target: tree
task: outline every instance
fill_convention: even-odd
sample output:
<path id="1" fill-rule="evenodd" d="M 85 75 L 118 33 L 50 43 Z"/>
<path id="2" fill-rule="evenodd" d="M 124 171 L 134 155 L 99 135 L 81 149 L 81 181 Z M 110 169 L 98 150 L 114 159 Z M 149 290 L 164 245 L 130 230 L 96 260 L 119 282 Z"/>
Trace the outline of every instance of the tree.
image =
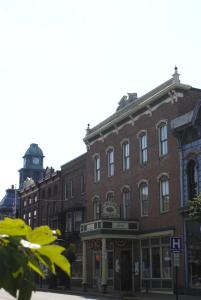
<path id="1" fill-rule="evenodd" d="M 32 292 L 35 289 L 34 278 L 35 273 L 45 279 L 45 268 L 52 274 L 56 274 L 55 268 L 56 266 L 63 270 L 70 277 L 70 263 L 62 253 L 64 252 L 65 248 L 55 244 L 54 243 L 60 234 L 59 230 L 53 231 L 47 226 L 41 226 L 34 229 L 27 225 L 26 225 L 24 221 L 20 219 L 14 219 L 6 218 L 0 222 L 0 288 L 4 288 L 6 291 L 19 300 L 30 300 Z"/>
<path id="2" fill-rule="evenodd" d="M 201 194 L 198 195 L 198 196 L 189 201 L 188 208 L 187 213 L 188 211 L 188 216 L 192 219 L 197 220 L 195 221 L 201 222 Z"/>

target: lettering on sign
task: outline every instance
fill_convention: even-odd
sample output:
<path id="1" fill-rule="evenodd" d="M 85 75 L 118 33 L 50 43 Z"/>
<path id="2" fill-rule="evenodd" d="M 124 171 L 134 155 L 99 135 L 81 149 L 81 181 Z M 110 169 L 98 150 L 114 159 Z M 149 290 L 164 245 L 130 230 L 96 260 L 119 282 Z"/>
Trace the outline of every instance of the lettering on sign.
<path id="1" fill-rule="evenodd" d="M 120 222 L 113 222 L 112 224 L 112 228 L 115 229 L 128 229 L 128 223 Z"/>

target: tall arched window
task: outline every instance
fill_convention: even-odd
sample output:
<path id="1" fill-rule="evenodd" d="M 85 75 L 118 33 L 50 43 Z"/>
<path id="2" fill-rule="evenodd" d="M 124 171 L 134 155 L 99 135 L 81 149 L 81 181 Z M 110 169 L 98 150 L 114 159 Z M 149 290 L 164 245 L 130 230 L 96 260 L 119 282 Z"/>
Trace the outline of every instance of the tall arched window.
<path id="1" fill-rule="evenodd" d="M 100 199 L 97 197 L 96 196 L 93 200 L 93 214 L 94 220 L 97 220 L 101 218 L 101 206 Z"/>
<path id="2" fill-rule="evenodd" d="M 146 182 L 142 182 L 140 185 L 140 194 L 141 210 L 141 216 L 148 216 L 148 184 Z"/>
<path id="3" fill-rule="evenodd" d="M 165 212 L 169 211 L 170 192 L 169 191 L 169 178 L 167 176 L 163 175 L 160 179 L 160 210 L 161 212 Z"/>
<path id="4" fill-rule="evenodd" d="M 95 182 L 99 182 L 100 180 L 100 157 L 97 153 L 97 155 L 95 155 L 94 160 L 94 180 Z"/>
<path id="5" fill-rule="evenodd" d="M 128 219 L 129 217 L 129 213 L 130 197 L 130 190 L 128 188 L 124 188 L 122 192 L 122 208 L 121 213 L 122 219 Z"/>
<path id="6" fill-rule="evenodd" d="M 187 168 L 188 186 L 188 196 L 189 200 L 193 199 L 196 196 L 198 192 L 198 181 L 197 170 L 196 163 L 192 158 L 188 163 Z"/>

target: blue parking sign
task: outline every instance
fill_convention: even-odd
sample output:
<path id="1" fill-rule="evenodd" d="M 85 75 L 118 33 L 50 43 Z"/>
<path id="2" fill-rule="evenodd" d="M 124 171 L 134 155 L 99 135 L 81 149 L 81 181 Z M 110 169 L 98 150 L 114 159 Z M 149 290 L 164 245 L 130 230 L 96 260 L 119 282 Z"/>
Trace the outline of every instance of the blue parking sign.
<path id="1" fill-rule="evenodd" d="M 176 237 L 174 236 L 170 238 L 171 250 L 173 253 L 181 253 L 182 251 L 182 238 L 180 237 Z"/>

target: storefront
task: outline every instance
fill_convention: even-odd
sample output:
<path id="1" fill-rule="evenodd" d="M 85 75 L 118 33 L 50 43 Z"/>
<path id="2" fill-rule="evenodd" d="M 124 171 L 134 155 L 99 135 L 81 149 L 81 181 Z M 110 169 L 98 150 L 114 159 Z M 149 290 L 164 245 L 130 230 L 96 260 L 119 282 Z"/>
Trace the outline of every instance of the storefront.
<path id="1" fill-rule="evenodd" d="M 134 278 L 137 273 L 135 273 L 135 265 L 138 270 L 138 276 L 139 274 L 139 261 L 135 263 L 135 247 L 139 247 L 139 242 L 137 238 L 138 228 L 138 221 L 127 221 L 97 220 L 97 221 L 86 223 L 81 225 L 81 236 L 83 244 L 83 285 L 84 287 L 88 286 L 103 292 L 107 290 L 119 290 L 134 291 L 135 287 Z"/>
<path id="2" fill-rule="evenodd" d="M 186 242 L 187 240 L 187 253 L 188 273 L 188 288 L 197 289 L 201 289 L 201 223 L 194 221 L 186 221 L 186 229 L 187 237 Z"/>

